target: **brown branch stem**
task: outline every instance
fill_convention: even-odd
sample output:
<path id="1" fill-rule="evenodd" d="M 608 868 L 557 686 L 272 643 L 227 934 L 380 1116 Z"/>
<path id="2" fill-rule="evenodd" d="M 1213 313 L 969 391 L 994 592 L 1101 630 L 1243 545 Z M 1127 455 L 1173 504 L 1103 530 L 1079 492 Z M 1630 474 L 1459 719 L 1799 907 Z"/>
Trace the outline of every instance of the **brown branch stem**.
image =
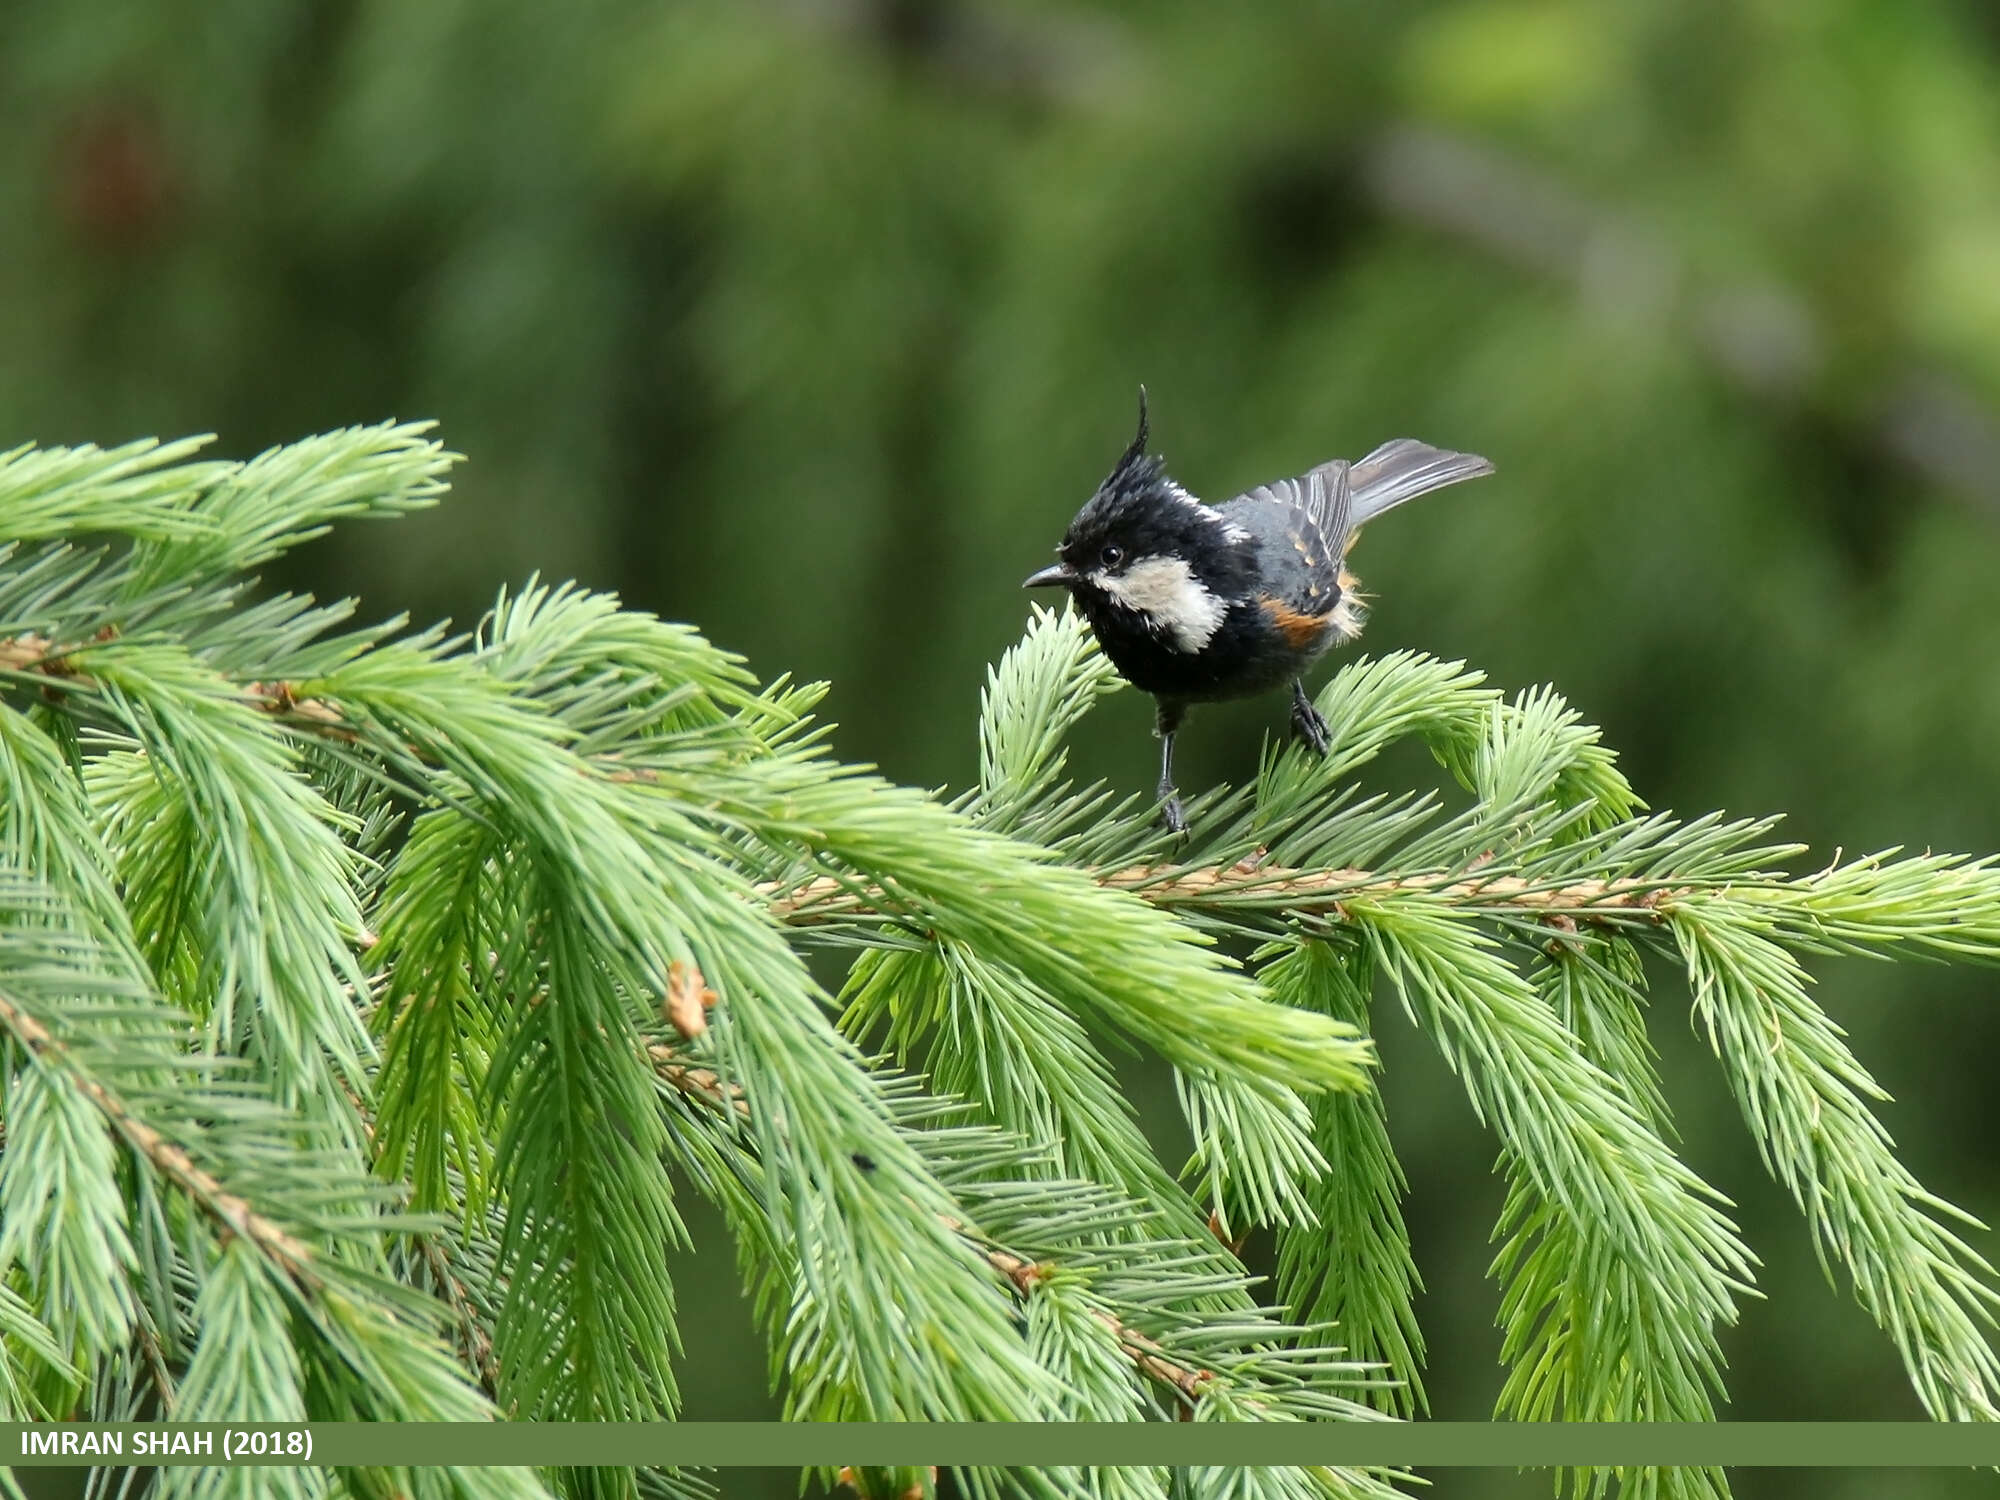
<path id="1" fill-rule="evenodd" d="M 96 685 L 89 674 L 71 664 L 70 657 L 117 639 L 116 629 L 108 626 L 92 639 L 63 645 L 33 632 L 0 639 L 0 672 L 32 673 L 85 690 Z M 268 683 L 252 681 L 240 689 L 243 703 L 297 727 L 352 743 L 359 740 L 339 706 L 326 699 L 298 697 L 290 684 L 282 681 Z"/>
<path id="2" fill-rule="evenodd" d="M 499 1370 L 492 1342 L 472 1305 L 469 1292 L 452 1270 L 444 1250 L 428 1236 L 420 1236 L 418 1242 L 429 1270 L 457 1321 L 465 1359 L 479 1372 L 483 1386 L 489 1396 L 497 1396 Z"/>
<path id="3" fill-rule="evenodd" d="M 251 1208 L 247 1200 L 228 1192 L 217 1178 L 195 1165 L 185 1152 L 135 1116 L 113 1092 L 80 1070 L 72 1071 L 76 1084 L 127 1142 L 147 1158 L 161 1175 L 181 1188 L 217 1224 L 225 1238 L 247 1238 L 305 1294 L 317 1293 L 321 1284 L 309 1248 Z M 498 1370 L 491 1340 L 472 1307 L 469 1292 L 451 1269 L 443 1250 L 427 1236 L 417 1237 L 430 1270 L 459 1325 L 468 1360 L 476 1368 L 489 1395 L 496 1389 Z M 0 995 L 0 1021 L 33 1056 L 47 1064 L 64 1064 L 67 1051 L 31 1016 Z M 140 1327 L 140 1342 L 167 1415 L 172 1413 L 175 1393 L 156 1339 L 148 1328 Z M 374 1126 L 364 1102 L 343 1082 L 369 1142 L 374 1141 Z"/>
<path id="4" fill-rule="evenodd" d="M 53 676 L 69 675 L 63 668 L 64 652 L 57 649 L 54 642 L 30 631 L 15 637 L 0 638 L 0 670 L 23 672 L 34 671 Z"/>
<path id="5" fill-rule="evenodd" d="M 740 1115 L 748 1117 L 750 1107 L 739 1088 L 725 1088 L 718 1074 L 711 1070 L 693 1066 L 681 1060 L 673 1048 L 658 1043 L 647 1046 L 647 1058 L 660 1078 L 681 1093 L 719 1110 L 733 1108 Z"/>
<path id="6" fill-rule="evenodd" d="M 1434 897 L 1455 905 L 1513 912 L 1536 918 L 1623 918 L 1661 924 L 1679 890 L 1640 880 L 1588 880 L 1553 886 L 1514 876 L 1389 875 L 1358 868 L 1313 870 L 1264 865 L 1251 870 L 1240 864 L 1217 869 L 1144 866 L 1090 872 L 1101 886 L 1127 891 L 1160 906 L 1212 904 L 1237 899 L 1271 899 L 1300 914 L 1339 914 L 1346 903 L 1413 895 Z M 825 876 L 794 886 L 768 882 L 759 887 L 780 920 L 799 925 L 840 917 L 879 914 L 881 895 Z"/>
<path id="7" fill-rule="evenodd" d="M 148 1315 L 142 1314 L 135 1329 L 137 1342 L 160 1403 L 160 1417 L 169 1420 L 173 1418 L 177 1404 L 176 1387 L 167 1365 L 163 1348 Z"/>
<path id="8" fill-rule="evenodd" d="M 1190 1403 L 1198 1401 L 1214 1372 L 1183 1365 L 1170 1358 L 1155 1342 L 1120 1321 L 1106 1309 L 1094 1309 L 1090 1315 L 1109 1331 L 1136 1368 L 1151 1378 L 1180 1392 Z M 978 1246 L 990 1264 L 1024 1297 L 1051 1274 L 1052 1268 L 1045 1264 L 1029 1261 L 999 1247 L 981 1242 L 965 1225 L 947 1216 L 940 1216 L 944 1226 Z"/>
<path id="9" fill-rule="evenodd" d="M 67 1066 L 78 1087 L 126 1142 L 151 1163 L 156 1171 L 187 1194 L 219 1227 L 225 1237 L 246 1238 L 304 1292 L 317 1292 L 321 1283 L 312 1266 L 312 1251 L 273 1222 L 256 1213 L 245 1199 L 229 1192 L 218 1179 L 195 1164 L 184 1151 L 138 1117 L 113 1092 L 68 1061 L 66 1049 L 32 1016 L 0 995 L 0 1021 L 36 1059 L 52 1066 Z"/>
<path id="10" fill-rule="evenodd" d="M 1233 900 L 1273 900 L 1299 915 L 1342 915 L 1343 903 L 1418 894 L 1477 909 L 1510 912 L 1538 919 L 1620 919 L 1664 923 L 1671 901 L 1683 892 L 1640 880 L 1587 880 L 1552 886 L 1513 876 L 1388 875 L 1359 868 L 1316 870 L 1244 863 L 1218 868 L 1142 866 L 1090 872 L 1101 886 L 1125 890 L 1159 906 L 1216 904 Z M 795 886 L 771 881 L 757 887 L 781 921 L 800 926 L 837 918 L 884 914 L 893 904 L 878 890 L 823 876 Z M 331 700 L 298 697 L 288 682 L 244 684 L 243 701 L 295 728 L 355 743 L 359 738 L 343 710 Z M 60 647 L 33 633 L 0 639 L 0 670 L 33 671 L 87 687 L 89 676 L 67 665 L 68 656 L 98 641 Z M 599 766 L 607 781 L 637 782 L 655 779 L 649 770 L 607 764 Z M 685 1035 L 702 1029 L 698 1011 L 683 1003 Z"/>
<path id="11" fill-rule="evenodd" d="M 465 1283 L 453 1272 L 443 1247 L 429 1234 L 413 1235 L 438 1292 L 442 1295 L 458 1325 L 460 1344 L 467 1364 L 478 1371 L 485 1392 L 497 1400 L 499 1370 L 491 1338 L 480 1321 Z M 376 1135 L 375 1123 L 367 1102 L 342 1078 L 341 1087 L 355 1111 L 372 1158 Z"/>
<path id="12" fill-rule="evenodd" d="M 1112 1334 L 1121 1349 L 1142 1374 L 1178 1392 L 1191 1403 L 1198 1401 L 1214 1372 L 1177 1363 L 1150 1338 L 1124 1324 L 1107 1310 L 1095 1309 L 1091 1315 Z M 725 1090 L 714 1072 L 681 1063 L 671 1047 L 654 1043 L 647 1048 L 648 1058 L 661 1078 L 672 1087 L 712 1107 L 723 1108 L 732 1103 L 739 1112 L 748 1114 L 748 1106 L 739 1089 Z M 939 1215 L 940 1224 L 978 1249 L 990 1266 L 1024 1298 L 1052 1273 L 1052 1266 L 1027 1259 L 988 1242 L 962 1222 L 948 1215 Z"/>

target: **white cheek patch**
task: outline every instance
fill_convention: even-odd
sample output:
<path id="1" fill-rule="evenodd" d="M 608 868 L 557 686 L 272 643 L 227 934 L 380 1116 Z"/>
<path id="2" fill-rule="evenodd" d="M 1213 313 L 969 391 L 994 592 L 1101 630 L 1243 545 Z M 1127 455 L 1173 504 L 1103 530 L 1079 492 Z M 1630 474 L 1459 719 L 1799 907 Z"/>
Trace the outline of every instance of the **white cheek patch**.
<path id="1" fill-rule="evenodd" d="M 1195 577 L 1187 562 L 1175 556 L 1161 556 L 1138 561 L 1121 575 L 1096 573 L 1091 580 L 1109 596 L 1148 619 L 1153 626 L 1170 637 L 1180 650 L 1190 653 L 1201 651 L 1222 625 L 1228 606 Z"/>

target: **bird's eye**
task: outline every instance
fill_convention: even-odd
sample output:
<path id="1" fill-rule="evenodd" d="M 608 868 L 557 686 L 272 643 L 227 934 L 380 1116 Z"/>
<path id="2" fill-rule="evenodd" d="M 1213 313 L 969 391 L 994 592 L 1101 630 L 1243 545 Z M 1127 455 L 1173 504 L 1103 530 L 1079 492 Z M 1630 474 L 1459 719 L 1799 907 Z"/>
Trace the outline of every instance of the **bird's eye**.
<path id="1" fill-rule="evenodd" d="M 1102 550 L 1100 556 L 1102 564 L 1107 567 L 1114 567 L 1124 560 L 1124 550 L 1115 544 L 1108 544 Z"/>

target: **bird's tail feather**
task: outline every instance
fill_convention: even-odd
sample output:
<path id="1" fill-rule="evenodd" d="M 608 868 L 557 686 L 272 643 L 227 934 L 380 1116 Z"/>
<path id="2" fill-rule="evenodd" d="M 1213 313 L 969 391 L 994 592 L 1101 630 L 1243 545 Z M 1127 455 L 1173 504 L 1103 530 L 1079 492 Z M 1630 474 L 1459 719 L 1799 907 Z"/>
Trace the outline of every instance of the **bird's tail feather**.
<path id="1" fill-rule="evenodd" d="M 1347 477 L 1350 494 L 1347 529 L 1357 529 L 1376 516 L 1418 496 L 1455 483 L 1494 473 L 1494 465 L 1482 456 L 1440 449 L 1413 439 L 1403 438 L 1385 443 L 1352 465 Z"/>

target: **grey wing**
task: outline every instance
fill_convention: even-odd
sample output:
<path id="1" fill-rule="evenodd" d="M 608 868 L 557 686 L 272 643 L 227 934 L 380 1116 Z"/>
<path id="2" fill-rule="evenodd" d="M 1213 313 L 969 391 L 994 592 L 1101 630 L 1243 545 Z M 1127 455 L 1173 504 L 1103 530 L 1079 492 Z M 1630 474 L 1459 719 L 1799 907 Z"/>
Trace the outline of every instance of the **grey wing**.
<path id="1" fill-rule="evenodd" d="M 1217 508 L 1240 540 L 1256 544 L 1259 589 L 1297 615 L 1317 618 L 1330 612 L 1340 603 L 1340 531 L 1329 528 L 1343 524 L 1349 501 L 1345 461 L 1335 461 L 1298 477 L 1256 487 Z"/>
<path id="2" fill-rule="evenodd" d="M 1350 466 L 1346 460 L 1333 460 L 1318 466 L 1304 475 L 1259 486 L 1238 497 L 1240 501 L 1275 503 L 1301 511 L 1325 538 L 1339 539 L 1348 528 L 1352 498 L 1349 478 Z"/>
<path id="3" fill-rule="evenodd" d="M 1440 449 L 1410 438 L 1386 442 L 1353 465 L 1349 477 L 1351 497 L 1345 522 L 1348 529 L 1357 528 L 1386 511 L 1420 495 L 1458 482 L 1494 473 L 1494 466 L 1482 456 Z"/>

